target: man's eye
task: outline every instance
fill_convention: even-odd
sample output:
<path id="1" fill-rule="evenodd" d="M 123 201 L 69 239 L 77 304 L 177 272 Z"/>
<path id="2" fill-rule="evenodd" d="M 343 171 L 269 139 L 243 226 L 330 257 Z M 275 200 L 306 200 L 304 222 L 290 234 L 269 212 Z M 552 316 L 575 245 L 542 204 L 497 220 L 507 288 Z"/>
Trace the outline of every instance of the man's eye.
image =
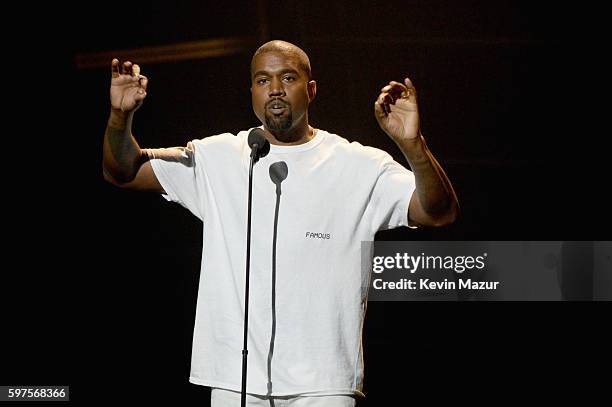
<path id="1" fill-rule="evenodd" d="M 289 76 L 288 76 L 284 78 L 286 82 L 287 81 L 290 82 L 295 80 L 295 77 Z"/>
<path id="2" fill-rule="evenodd" d="M 267 82 L 267 79 L 263 78 L 258 80 L 257 79 L 257 84 L 263 84 Z"/>

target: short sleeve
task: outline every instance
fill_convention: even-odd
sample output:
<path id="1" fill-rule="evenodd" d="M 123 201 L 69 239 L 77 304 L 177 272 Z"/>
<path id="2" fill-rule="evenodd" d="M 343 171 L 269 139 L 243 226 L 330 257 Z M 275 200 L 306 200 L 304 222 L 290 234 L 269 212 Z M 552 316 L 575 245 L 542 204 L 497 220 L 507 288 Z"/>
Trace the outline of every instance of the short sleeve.
<path id="1" fill-rule="evenodd" d="M 197 170 L 196 156 L 193 142 L 189 142 L 186 147 L 178 147 L 155 149 L 147 149 L 147 153 L 149 157 L 154 173 L 165 192 L 162 196 L 169 201 L 178 203 L 187 209 L 200 219 L 203 219 L 202 201 L 200 197 L 201 188 Z"/>
<path id="2" fill-rule="evenodd" d="M 416 188 L 414 174 L 394 160 L 388 153 L 384 153 L 378 174 L 370 199 L 369 206 L 369 211 L 371 215 L 371 224 L 373 232 L 405 226 L 414 228 L 408 224 L 408 209 L 411 197 Z"/>

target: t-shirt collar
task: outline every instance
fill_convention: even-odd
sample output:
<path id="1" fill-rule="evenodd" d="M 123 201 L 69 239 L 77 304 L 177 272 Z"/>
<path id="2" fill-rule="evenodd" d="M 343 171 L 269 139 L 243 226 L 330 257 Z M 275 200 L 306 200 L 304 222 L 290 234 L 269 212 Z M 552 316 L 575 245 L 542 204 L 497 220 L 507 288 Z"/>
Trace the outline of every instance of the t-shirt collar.
<path id="1" fill-rule="evenodd" d="M 312 139 L 305 143 L 297 145 L 291 145 L 285 146 L 270 144 L 270 152 L 276 154 L 282 154 L 298 152 L 302 152 L 311 149 L 315 147 L 323 140 L 324 136 L 324 131 L 320 129 L 316 129 L 314 136 Z M 263 125 L 258 127 L 263 129 Z"/>

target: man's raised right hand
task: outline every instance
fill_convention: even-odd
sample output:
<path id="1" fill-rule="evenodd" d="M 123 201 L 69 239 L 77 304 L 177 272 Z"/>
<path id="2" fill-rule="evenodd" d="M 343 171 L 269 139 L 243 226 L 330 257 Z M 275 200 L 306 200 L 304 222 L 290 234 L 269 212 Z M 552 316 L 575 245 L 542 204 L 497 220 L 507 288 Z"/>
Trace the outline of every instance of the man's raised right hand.
<path id="1" fill-rule="evenodd" d="M 140 75 L 140 68 L 137 64 L 127 61 L 122 64 L 116 58 L 112 60 L 111 68 L 112 74 L 110 92 L 111 108 L 117 110 L 127 113 L 136 111 L 141 105 L 146 96 L 146 91 L 148 80 L 145 76 Z"/>

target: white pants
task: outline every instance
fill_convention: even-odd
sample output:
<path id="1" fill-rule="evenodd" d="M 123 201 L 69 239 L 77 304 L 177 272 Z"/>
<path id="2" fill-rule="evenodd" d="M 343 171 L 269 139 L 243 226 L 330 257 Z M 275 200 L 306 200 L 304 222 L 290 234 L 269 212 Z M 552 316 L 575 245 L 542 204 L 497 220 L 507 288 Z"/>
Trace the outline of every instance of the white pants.
<path id="1" fill-rule="evenodd" d="M 246 405 L 250 407 L 355 407 L 355 397 L 346 395 L 313 396 L 259 396 L 247 394 L 246 401 Z M 211 393 L 211 407 L 240 407 L 241 399 L 241 393 L 218 388 L 212 388 Z"/>

